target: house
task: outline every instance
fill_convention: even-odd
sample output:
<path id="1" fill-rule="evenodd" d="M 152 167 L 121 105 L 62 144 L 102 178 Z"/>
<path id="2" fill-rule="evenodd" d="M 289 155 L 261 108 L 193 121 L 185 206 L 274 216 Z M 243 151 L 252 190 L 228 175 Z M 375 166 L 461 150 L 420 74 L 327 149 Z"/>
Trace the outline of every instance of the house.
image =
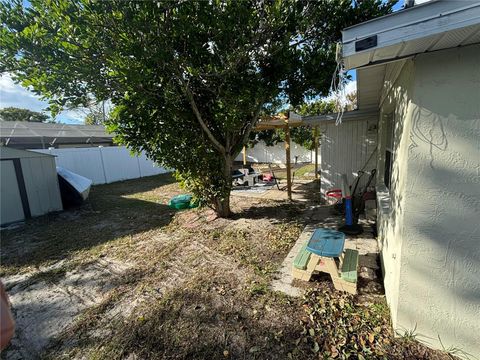
<path id="1" fill-rule="evenodd" d="M 113 146 L 113 134 L 108 134 L 103 125 L 71 125 L 56 123 L 43 123 L 15 121 L 0 121 L 0 142 L 6 146 L 19 149 L 77 148 L 105 146 Z"/>
<path id="2" fill-rule="evenodd" d="M 155 175 L 167 172 L 167 170 L 156 165 L 152 160 L 147 158 L 145 152 L 135 156 L 124 146 L 118 146 L 113 142 L 114 134 L 108 133 L 103 125 L 71 125 L 55 123 L 41 123 L 13 121 L 0 121 L 0 145 L 2 151 L 15 150 L 32 150 L 38 153 L 50 155 L 56 165 L 82 176 L 92 180 L 95 185 Z"/>
<path id="3" fill-rule="evenodd" d="M 435 348 L 456 348 L 475 356 L 480 356 L 480 1 L 430 1 L 343 30 L 342 60 L 346 70 L 357 69 L 358 113 L 370 114 L 370 122 L 377 121 L 376 158 L 377 221 L 386 295 L 395 329 L 400 332 L 414 331 L 420 340 Z M 345 116 L 347 122 L 356 117 L 354 113 Z"/>

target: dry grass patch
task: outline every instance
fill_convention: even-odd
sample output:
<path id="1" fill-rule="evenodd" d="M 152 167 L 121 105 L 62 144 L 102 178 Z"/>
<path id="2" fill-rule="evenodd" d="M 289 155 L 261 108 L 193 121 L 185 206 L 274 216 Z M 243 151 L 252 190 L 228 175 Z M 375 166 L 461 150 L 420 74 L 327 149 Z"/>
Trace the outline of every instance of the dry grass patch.
<path id="1" fill-rule="evenodd" d="M 300 303 L 272 293 L 267 296 L 253 296 L 244 288 L 245 284 L 235 277 L 222 274 L 204 267 L 199 274 L 192 277 L 181 287 L 175 288 L 164 294 L 162 298 L 139 307 L 129 317 L 113 319 L 107 325 L 110 334 L 99 337 L 88 335 L 88 329 L 92 328 L 92 316 L 86 318 L 88 326 L 76 324 L 69 333 L 82 340 L 67 351 L 50 353 L 51 358 L 71 358 L 81 354 L 91 359 L 122 358 L 133 357 L 155 359 L 182 359 L 186 358 L 207 359 L 244 358 L 265 358 L 267 354 L 274 354 L 276 358 L 287 358 L 289 353 L 296 352 L 305 356 L 309 351 L 306 345 L 301 352 L 293 340 L 301 330 L 300 323 L 296 321 L 302 311 Z M 99 312 L 96 311 L 93 320 L 97 321 Z"/>

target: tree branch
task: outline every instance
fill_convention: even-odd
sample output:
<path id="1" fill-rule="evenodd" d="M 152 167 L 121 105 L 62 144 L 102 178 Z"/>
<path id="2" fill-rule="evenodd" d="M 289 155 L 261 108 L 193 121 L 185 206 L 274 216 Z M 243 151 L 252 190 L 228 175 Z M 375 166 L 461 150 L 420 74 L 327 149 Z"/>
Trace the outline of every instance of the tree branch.
<path id="1" fill-rule="evenodd" d="M 231 148 L 236 147 L 240 144 L 245 144 L 255 124 L 256 124 L 263 105 L 263 101 L 260 101 L 253 115 L 251 122 L 246 125 L 243 135 L 240 137 L 240 141 L 235 143 L 235 145 Z"/>
<path id="2" fill-rule="evenodd" d="M 196 104 L 193 94 L 187 84 L 179 73 L 179 78 L 182 86 L 184 90 L 185 94 L 198 121 L 203 130 L 214 146 L 221 154 L 226 154 L 226 150 L 224 146 L 217 140 L 208 128 L 201 115 Z"/>

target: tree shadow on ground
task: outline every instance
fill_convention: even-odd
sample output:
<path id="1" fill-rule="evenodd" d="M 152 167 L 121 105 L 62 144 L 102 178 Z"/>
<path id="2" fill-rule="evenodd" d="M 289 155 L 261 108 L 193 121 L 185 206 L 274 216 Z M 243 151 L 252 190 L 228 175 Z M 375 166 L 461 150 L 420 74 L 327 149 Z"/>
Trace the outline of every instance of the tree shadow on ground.
<path id="1" fill-rule="evenodd" d="M 266 205 L 257 206 L 253 205 L 238 212 L 232 215 L 233 220 L 242 218 L 249 219 L 269 219 L 274 223 L 279 223 L 284 224 L 294 222 L 303 226 L 315 224 L 324 226 L 330 228 L 336 228 L 342 224 L 342 217 L 334 213 L 332 206 L 320 206 L 316 203 L 295 202 L 275 201 L 271 201 Z"/>
<path id="2" fill-rule="evenodd" d="M 300 306 L 292 307 L 290 303 L 273 298 L 269 300 L 264 297 L 252 297 L 231 285 L 222 274 L 208 278 L 199 279 L 187 287 L 175 289 L 158 301 L 152 301 L 149 305 L 136 310 L 128 319 L 120 318 L 112 322 L 108 319 L 110 334 L 101 338 L 90 336 L 82 338 L 82 334 L 70 332 L 70 339 L 63 339 L 59 348 L 53 349 L 52 356 L 58 351 L 64 353 L 92 350 L 97 358 L 113 358 L 210 359 L 241 358 L 245 359 L 288 358 L 288 353 L 296 354 L 295 358 L 310 358 L 314 355 L 306 344 L 294 343 L 303 329 L 297 319 L 303 311 Z M 102 328 L 104 320 L 100 316 L 95 326 Z M 270 301 L 268 307 L 264 301 Z"/>
<path id="3" fill-rule="evenodd" d="M 172 190 L 166 191 L 162 194 L 152 194 L 148 200 L 143 200 L 140 196 L 131 198 L 130 194 L 142 194 L 157 188 L 161 190 L 163 186 L 173 184 L 173 179 L 169 174 L 113 184 L 93 187 L 89 199 L 80 207 L 55 214 L 51 214 L 27 221 L 24 225 L 14 229 L 2 231 L 2 247 L 1 260 L 3 268 L 15 268 L 27 266 L 39 266 L 47 261 L 63 259 L 78 251 L 86 250 L 117 239 L 164 227 L 169 224 L 175 212 L 164 203 Z"/>

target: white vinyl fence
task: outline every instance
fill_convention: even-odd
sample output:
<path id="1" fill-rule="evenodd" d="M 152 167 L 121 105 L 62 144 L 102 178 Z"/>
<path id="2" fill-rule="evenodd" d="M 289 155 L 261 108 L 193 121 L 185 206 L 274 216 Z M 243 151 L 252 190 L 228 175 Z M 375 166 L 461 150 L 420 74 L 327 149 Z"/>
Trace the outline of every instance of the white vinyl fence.
<path id="1" fill-rule="evenodd" d="M 253 148 L 247 148 L 247 161 L 251 163 L 268 163 L 285 164 L 286 162 L 285 144 L 282 142 L 272 146 L 267 146 L 263 141 L 259 141 Z M 302 146 L 292 142 L 291 145 L 291 162 L 294 163 L 314 163 L 315 156 L 315 152 L 308 150 Z M 240 153 L 235 160 L 238 161 L 242 161 L 244 156 Z M 320 164 L 320 152 L 318 160 Z"/>
<path id="2" fill-rule="evenodd" d="M 158 166 L 143 154 L 137 157 L 130 154 L 129 150 L 124 147 L 112 147 L 67 148 L 31 149 L 33 151 L 55 155 L 56 165 L 63 167 L 69 170 L 92 180 L 94 185 L 109 183 L 165 173 L 170 171 Z M 264 142 L 259 142 L 252 148 L 247 148 L 247 161 L 251 163 L 286 163 L 284 143 L 279 143 L 273 146 L 266 146 Z M 291 163 L 314 163 L 314 152 L 306 149 L 299 145 L 291 142 Z M 237 156 L 236 161 L 243 161 L 242 153 Z"/>
<path id="3" fill-rule="evenodd" d="M 63 167 L 69 170 L 92 180 L 94 184 L 102 184 L 154 175 L 161 174 L 169 171 L 158 166 L 143 154 L 137 157 L 130 154 L 129 150 L 124 147 L 119 147 L 113 146 L 111 147 L 68 148 L 54 149 L 56 148 L 44 149 L 33 149 L 32 151 L 51 154 L 56 156 L 56 165 Z"/>

